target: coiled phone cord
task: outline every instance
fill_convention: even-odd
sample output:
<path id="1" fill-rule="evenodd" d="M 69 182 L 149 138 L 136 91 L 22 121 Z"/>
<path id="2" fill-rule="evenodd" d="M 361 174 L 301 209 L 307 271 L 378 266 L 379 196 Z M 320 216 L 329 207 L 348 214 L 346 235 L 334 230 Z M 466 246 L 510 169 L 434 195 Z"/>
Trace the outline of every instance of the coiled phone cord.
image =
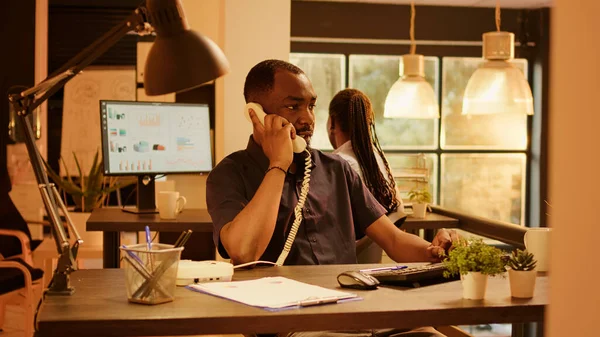
<path id="1" fill-rule="evenodd" d="M 276 266 L 282 266 L 284 263 L 290 251 L 303 218 L 302 213 L 303 208 L 308 195 L 311 169 L 312 164 L 311 159 L 311 155 L 307 148 L 305 151 L 307 155 L 305 159 L 305 164 L 304 175 L 301 188 L 299 199 L 297 204 L 294 210 L 295 218 L 291 229 L 289 233 L 285 243 L 284 248 L 281 253 L 276 262 Z"/>

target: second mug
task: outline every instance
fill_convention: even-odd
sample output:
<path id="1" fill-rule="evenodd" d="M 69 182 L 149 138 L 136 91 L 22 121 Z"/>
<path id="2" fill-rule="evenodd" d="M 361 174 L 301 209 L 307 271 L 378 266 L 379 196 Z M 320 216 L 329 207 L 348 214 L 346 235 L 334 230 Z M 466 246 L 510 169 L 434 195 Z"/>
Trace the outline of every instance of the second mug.
<path id="1" fill-rule="evenodd" d="M 173 191 L 161 191 L 158 195 L 157 206 L 159 211 L 159 215 L 161 219 L 176 219 L 178 214 L 182 211 L 187 201 L 185 197 L 180 196 L 179 192 Z"/>
<path id="2" fill-rule="evenodd" d="M 524 238 L 524 242 L 527 250 L 532 253 L 537 261 L 537 265 L 536 270 L 541 272 L 545 272 L 549 270 L 549 243 L 551 232 L 551 228 L 529 228 L 525 234 Z"/>

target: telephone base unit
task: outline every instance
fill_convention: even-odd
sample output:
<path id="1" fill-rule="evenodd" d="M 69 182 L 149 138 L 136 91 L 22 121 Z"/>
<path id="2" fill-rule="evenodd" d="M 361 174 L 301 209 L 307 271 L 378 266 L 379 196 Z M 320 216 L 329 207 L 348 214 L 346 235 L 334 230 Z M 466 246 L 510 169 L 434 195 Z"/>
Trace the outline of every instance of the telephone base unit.
<path id="1" fill-rule="evenodd" d="M 177 286 L 185 286 L 196 283 L 217 282 L 227 282 L 231 281 L 234 272 L 232 264 L 220 261 L 201 261 L 181 260 L 179 263 L 177 277 Z"/>

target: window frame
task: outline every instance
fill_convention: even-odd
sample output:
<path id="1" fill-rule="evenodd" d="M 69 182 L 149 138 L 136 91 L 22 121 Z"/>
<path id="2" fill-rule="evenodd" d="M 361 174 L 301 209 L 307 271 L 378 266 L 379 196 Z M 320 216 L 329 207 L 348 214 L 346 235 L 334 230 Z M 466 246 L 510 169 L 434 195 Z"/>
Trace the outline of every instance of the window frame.
<path id="1" fill-rule="evenodd" d="M 525 166 L 524 179 L 525 193 L 523 197 L 524 208 L 522 212 L 520 225 L 531 227 L 531 182 L 533 162 L 535 159 L 532 155 L 533 123 L 533 116 L 527 116 L 527 146 L 524 150 L 484 149 L 441 149 L 442 125 L 442 116 L 437 121 L 437 149 L 385 149 L 385 154 L 416 154 L 420 153 L 435 154 L 437 158 L 436 177 L 431 177 L 436 180 L 436 186 L 434 203 L 439 205 L 441 200 L 442 166 L 442 154 L 505 154 L 520 153 L 525 154 Z M 372 49 L 367 45 L 356 43 L 318 43 L 296 42 L 292 41 L 290 53 L 331 54 L 344 54 L 346 69 L 345 68 L 346 89 L 350 83 L 350 55 L 367 55 L 396 56 L 408 53 L 400 51 L 409 47 L 395 44 L 379 44 L 380 53 L 364 52 Z M 442 95 L 443 57 L 481 57 L 481 47 L 470 45 L 448 45 L 432 45 L 420 46 L 416 52 L 427 57 L 438 57 L 438 83 L 435 87 L 441 116 Z M 534 53 L 523 53 L 523 55 L 515 55 L 527 60 L 527 79 L 536 100 L 536 92 L 533 79 L 541 69 L 536 70 Z M 538 170 L 532 174 L 539 175 L 539 166 L 535 166 Z M 535 114 L 541 113 L 536 106 Z"/>

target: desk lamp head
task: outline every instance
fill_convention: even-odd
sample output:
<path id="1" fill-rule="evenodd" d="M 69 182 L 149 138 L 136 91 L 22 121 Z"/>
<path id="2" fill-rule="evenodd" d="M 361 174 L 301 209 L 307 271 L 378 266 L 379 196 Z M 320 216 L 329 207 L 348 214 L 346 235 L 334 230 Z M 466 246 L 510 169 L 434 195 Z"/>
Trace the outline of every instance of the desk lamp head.
<path id="1" fill-rule="evenodd" d="M 157 36 L 149 52 L 145 66 L 144 83 L 145 90 L 147 95 L 161 95 L 174 92 L 180 92 L 194 88 L 213 80 L 229 72 L 229 64 L 220 48 L 210 39 L 191 30 L 187 20 L 180 0 L 148 0 L 146 4 L 149 14 L 149 19 Z"/>

